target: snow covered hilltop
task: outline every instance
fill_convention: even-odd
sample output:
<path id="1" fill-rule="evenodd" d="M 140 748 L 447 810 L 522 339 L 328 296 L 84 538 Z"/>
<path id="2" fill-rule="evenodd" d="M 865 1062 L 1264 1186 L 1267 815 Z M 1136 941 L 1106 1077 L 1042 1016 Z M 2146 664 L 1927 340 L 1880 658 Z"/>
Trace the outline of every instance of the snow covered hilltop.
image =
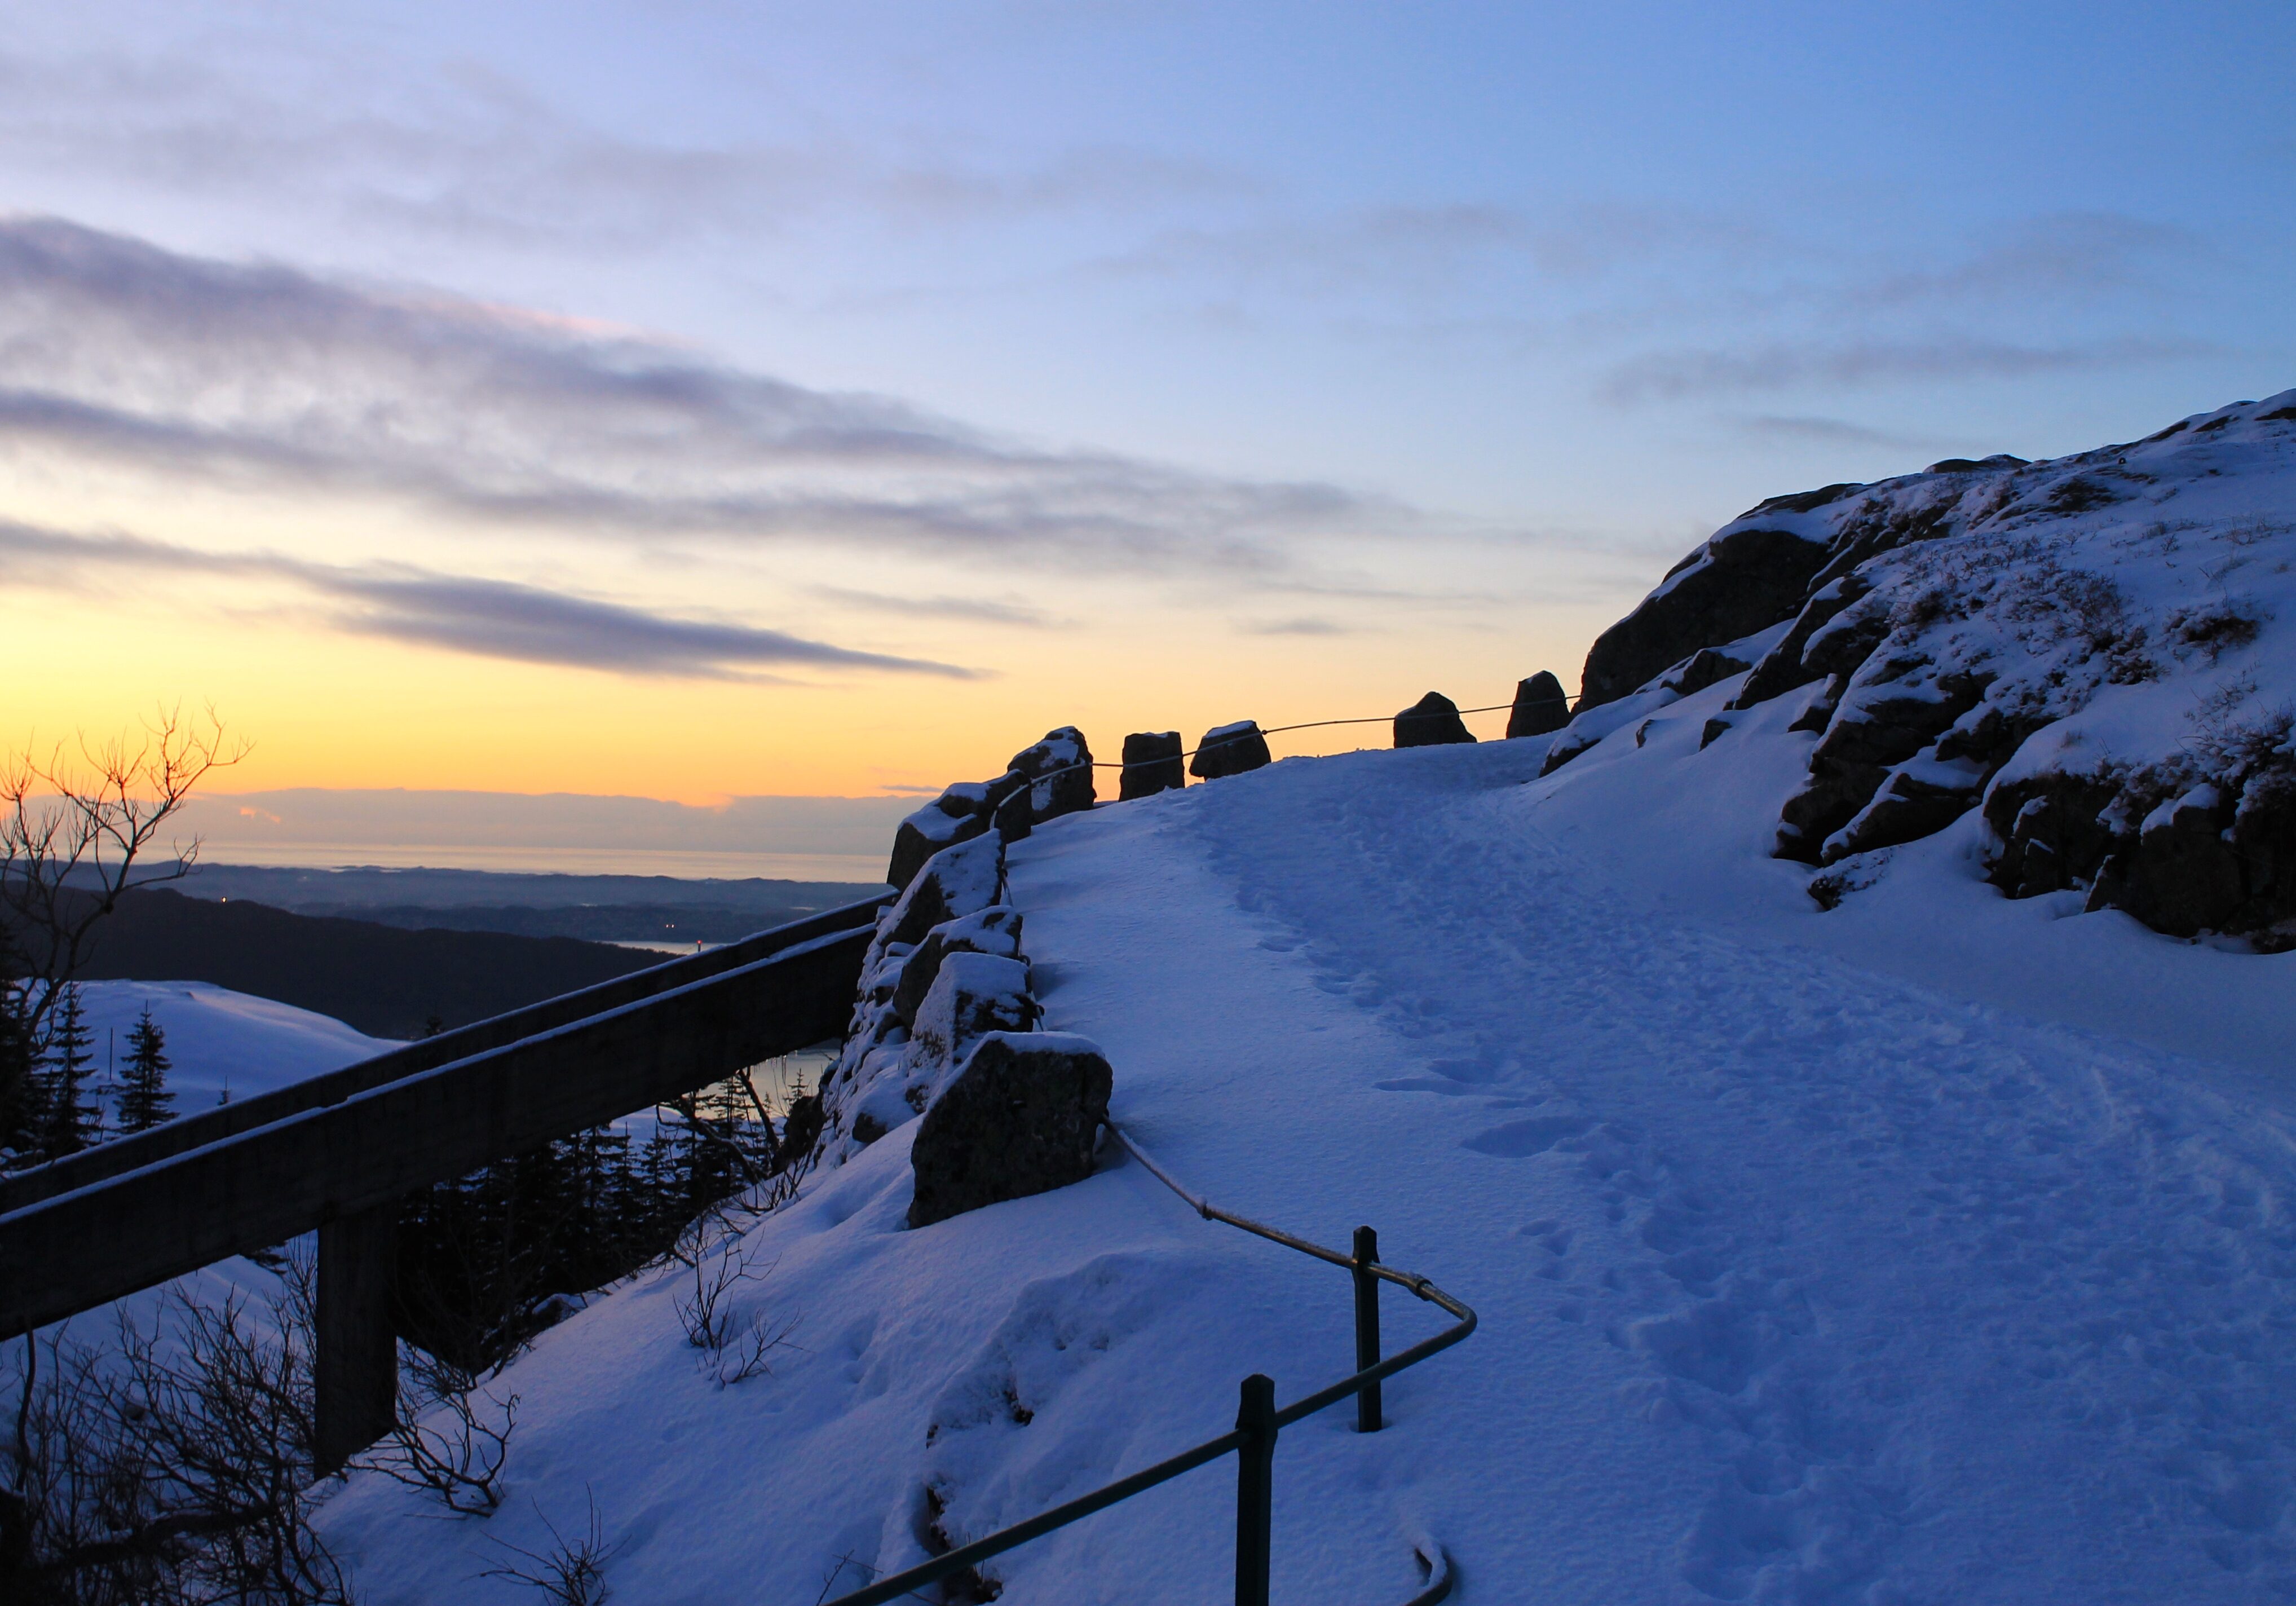
<path id="1" fill-rule="evenodd" d="M 488 1385 L 519 1405 L 497 1512 L 450 1522 L 419 1492 L 359 1472 L 322 1512 L 372 1606 L 533 1598 L 498 1573 L 505 1545 L 544 1553 L 596 1513 L 618 1600 L 816 1602 L 998 1529 L 1227 1430 L 1247 1372 L 1269 1372 L 1286 1401 L 1353 1369 L 1346 1277 L 1201 1218 L 1109 1143 L 1066 1185 L 943 1216 L 918 1209 L 921 1147 L 978 1044 L 1097 1057 L 1111 1076 L 1080 1093 L 1212 1201 L 1332 1244 L 1370 1222 L 1388 1259 L 1433 1277 L 1481 1313 L 1474 1336 L 1388 1384 L 1386 1431 L 1359 1435 L 1342 1409 L 1286 1428 L 1275 1453 L 1275 1599 L 1286 1603 L 1407 1601 L 1437 1548 L 1475 1602 L 2146 1605 L 2281 1601 L 2296 1593 L 2296 980 L 2280 883 L 2243 857 L 2283 826 L 2294 394 L 2204 416 L 2151 442 L 2046 464 L 1978 463 L 1771 504 L 1718 534 L 1596 650 L 1581 709 L 1562 732 L 1281 762 L 1110 807 L 1066 807 L 1032 787 L 925 818 L 869 968 L 803 1191 L 733 1243 L 740 1315 L 786 1338 L 764 1371 L 728 1385 L 679 1318 L 696 1274 L 676 1265 L 588 1302 Z M 1222 1463 L 1000 1556 L 981 1571 L 1005 1606 L 1220 1600 L 1229 1583 L 1234 1469 Z M 2147 890 L 2194 864 L 2217 939 L 2179 940 Z M 2195 815 L 2239 861 L 2237 898 L 2211 881 Z M 1391 1297 L 1390 1348 L 1437 1331 L 1433 1312 Z"/>
<path id="2" fill-rule="evenodd" d="M 1856 886 L 1876 853 L 1934 833 L 1982 803 L 1988 877 L 2013 897 L 2083 888 L 2090 908 L 2120 907 L 2161 931 L 2244 933 L 2267 948 L 2296 945 L 2295 627 L 2277 624 L 2296 597 L 2296 391 L 2185 419 L 2142 441 L 2048 462 L 1951 460 L 1876 486 L 1839 485 L 1766 501 L 1705 541 L 1589 652 L 1578 717 L 1547 761 L 1557 768 L 1611 733 L 1726 678 L 1737 687 L 1701 738 L 1725 742 L 1745 713 L 1791 701 L 1787 732 L 1817 732 L 1805 782 L 1779 809 L 1777 855 L 1845 869 L 1816 883 L 1822 898 Z"/>

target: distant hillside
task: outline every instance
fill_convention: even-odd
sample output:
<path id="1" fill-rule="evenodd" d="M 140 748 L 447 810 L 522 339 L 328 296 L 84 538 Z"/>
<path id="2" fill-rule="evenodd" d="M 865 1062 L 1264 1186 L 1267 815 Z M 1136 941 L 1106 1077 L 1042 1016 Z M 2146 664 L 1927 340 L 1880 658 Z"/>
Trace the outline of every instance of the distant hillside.
<path id="1" fill-rule="evenodd" d="M 93 959 L 81 971 L 86 979 L 201 980 L 333 1017 L 372 1037 L 410 1038 L 421 1036 L 430 1017 L 455 1028 L 659 963 L 658 955 L 574 939 L 438 930 L 409 930 L 363 921 L 310 917 L 248 902 L 210 902 L 155 889 L 132 894 L 98 927 Z"/>

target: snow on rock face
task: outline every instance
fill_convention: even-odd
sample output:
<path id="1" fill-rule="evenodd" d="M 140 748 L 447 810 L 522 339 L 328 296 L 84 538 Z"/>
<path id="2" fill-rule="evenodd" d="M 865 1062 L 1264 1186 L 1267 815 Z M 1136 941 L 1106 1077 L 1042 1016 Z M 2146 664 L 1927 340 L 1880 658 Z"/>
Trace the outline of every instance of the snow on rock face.
<path id="1" fill-rule="evenodd" d="M 1189 766 L 1189 774 L 1206 780 L 1220 778 L 1262 767 L 1273 761 L 1267 742 L 1255 720 L 1242 720 L 1207 730 Z"/>
<path id="2" fill-rule="evenodd" d="M 1726 659 L 1729 635 L 1783 625 L 1730 703 L 1741 710 L 1802 693 L 1792 731 L 1816 733 L 1802 787 L 1779 809 L 1775 854 L 1824 866 L 1930 836 L 1981 804 L 1990 877 L 2013 897 L 2081 889 L 2089 907 L 2121 907 L 2160 931 L 2244 933 L 2267 948 L 2296 942 L 2296 391 L 2185 420 L 2147 440 L 2040 463 L 1955 460 L 1872 487 L 1838 487 L 1766 504 L 1712 537 L 1590 652 L 1579 717 L 1556 739 L 1547 763 L 1556 768 L 1641 716 L 1740 669 Z"/>

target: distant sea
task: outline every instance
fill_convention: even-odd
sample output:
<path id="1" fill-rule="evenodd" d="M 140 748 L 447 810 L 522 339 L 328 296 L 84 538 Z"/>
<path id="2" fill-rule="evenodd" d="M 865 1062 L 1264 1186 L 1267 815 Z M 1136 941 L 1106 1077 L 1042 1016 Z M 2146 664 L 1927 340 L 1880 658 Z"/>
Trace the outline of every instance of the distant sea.
<path id="1" fill-rule="evenodd" d="M 490 844 L 463 846 L 428 844 L 414 846 L 350 842 L 238 842 L 209 834 L 202 839 L 201 858 L 211 864 L 324 869 L 361 866 L 469 870 L 501 873 L 668 876 L 686 879 L 749 879 L 875 883 L 885 874 L 887 852 L 861 855 L 631 848 L 515 847 Z"/>

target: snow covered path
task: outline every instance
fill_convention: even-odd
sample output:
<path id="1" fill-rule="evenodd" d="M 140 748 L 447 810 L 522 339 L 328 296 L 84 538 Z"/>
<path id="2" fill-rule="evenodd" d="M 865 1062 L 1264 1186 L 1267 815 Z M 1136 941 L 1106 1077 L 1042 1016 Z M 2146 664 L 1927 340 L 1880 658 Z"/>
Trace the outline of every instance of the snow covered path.
<path id="1" fill-rule="evenodd" d="M 1458 1563 L 1461 1606 L 1695 1606 L 1722 1601 L 1927 1606 L 2272 1602 L 2296 1593 L 2296 1167 L 2285 1097 L 2251 1095 L 2296 963 L 2152 938 L 2115 914 L 2066 919 L 1976 887 L 1949 843 L 1907 851 L 1880 887 L 1822 918 L 1762 847 L 1799 750 L 1781 742 L 1775 774 L 1735 760 L 1699 790 L 1695 699 L 1643 749 L 1608 744 L 1536 783 L 1541 741 L 1307 759 L 1048 823 L 1012 850 L 1011 876 L 1049 1027 L 1096 1037 L 1115 1069 L 1114 1115 L 1161 1160 L 1218 1202 L 1334 1245 L 1372 1223 L 1389 1262 L 1428 1274 L 1480 1310 L 1477 1334 L 1388 1385 L 1388 1430 L 1365 1437 L 1340 1408 L 1285 1430 L 1275 1454 L 1275 1599 L 1283 1606 L 1395 1606 L 1418 1587 L 1412 1547 L 1439 1542 Z M 792 1328 L 768 1375 L 721 1389 L 680 1330 L 681 1274 L 641 1276 L 548 1332 L 491 1385 L 521 1401 L 503 1508 L 485 1520 L 446 1521 L 427 1497 L 364 1472 L 329 1500 L 322 1522 L 373 1606 L 530 1599 L 488 1569 L 601 1513 L 616 1598 L 660 1606 L 803 1606 L 1037 1512 L 1226 1430 L 1244 1374 L 1267 1371 L 1287 1402 L 1351 1370 L 1348 1279 L 1328 1267 L 1200 1218 L 1113 1147 L 1085 1183 L 908 1230 L 910 1122 L 877 1141 L 748 1233 L 745 1307 Z M 1230 1580 L 1234 1467 L 1221 1463 L 996 1559 L 1004 1606 L 1121 1606 L 1224 1599 Z M 2148 1045 L 2072 1026 L 2106 992 L 2161 1000 Z M 2019 946 L 2036 1009 L 2013 1015 L 1977 965 Z M 1389 1346 L 1436 1331 L 1436 1313 L 1390 1290 Z M 1934 951 L 1902 966 L 1879 960 L 1890 920 Z M 2180 1059 L 2161 1043 L 2218 1044 L 2240 1064 Z M 2216 1037 L 2189 1024 L 2209 1000 L 2239 1020 Z"/>
<path id="2" fill-rule="evenodd" d="M 1048 830 L 1013 856 L 1051 1027 L 1099 1037 L 1118 1069 L 1117 1117 L 1218 1200 L 1338 1242 L 1357 1217 L 1378 1224 L 1388 1259 L 1432 1274 L 1484 1312 L 1481 1332 L 1395 1388 L 1379 1455 L 1347 1460 L 1456 1553 L 1472 1599 L 1533 1601 L 2249 1601 L 2296 1593 L 2290 1482 L 2296 1471 L 2296 1242 L 2285 1206 L 2296 1168 L 2284 1122 L 2230 1103 L 2174 1056 L 1983 1009 L 1781 944 L 1630 908 L 1538 828 L 1535 742 L 1299 762 Z M 1278 1560 L 1351 1528 L 1350 1512 L 1283 1499 L 1287 1478 L 1321 1483 L 1304 1449 L 1278 1458 Z M 1232 1357 L 1225 1372 L 1265 1364 L 1289 1398 L 1332 1372 L 1319 1348 L 1310 1357 Z"/>

